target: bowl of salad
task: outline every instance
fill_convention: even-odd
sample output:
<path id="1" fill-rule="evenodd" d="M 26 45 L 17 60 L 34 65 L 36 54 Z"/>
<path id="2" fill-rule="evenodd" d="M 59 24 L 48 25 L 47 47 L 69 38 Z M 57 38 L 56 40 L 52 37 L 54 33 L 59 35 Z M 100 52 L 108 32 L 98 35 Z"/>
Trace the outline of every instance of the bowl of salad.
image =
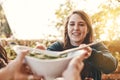
<path id="1" fill-rule="evenodd" d="M 55 57 L 42 54 L 45 53 L 49 53 L 49 51 L 47 50 L 39 50 L 39 52 L 30 47 L 24 46 L 14 46 L 14 48 L 13 48 L 16 53 L 19 54 L 20 54 L 22 50 L 26 50 L 24 49 L 30 50 L 30 53 L 25 57 L 25 61 L 31 69 L 33 73 L 37 74 L 38 75 L 44 76 L 45 80 L 53 80 L 58 77 L 60 77 L 62 73 L 66 68 L 70 61 L 73 57 L 72 56 L 64 55 L 57 57 Z"/>

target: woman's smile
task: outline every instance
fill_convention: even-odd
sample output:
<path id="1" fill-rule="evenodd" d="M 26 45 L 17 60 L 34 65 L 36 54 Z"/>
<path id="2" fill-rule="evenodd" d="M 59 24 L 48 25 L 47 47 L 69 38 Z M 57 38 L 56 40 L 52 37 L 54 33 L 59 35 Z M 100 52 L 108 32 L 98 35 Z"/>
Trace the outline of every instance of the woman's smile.
<path id="1" fill-rule="evenodd" d="M 73 32 L 72 35 L 76 37 L 80 36 L 82 34 L 78 32 Z"/>

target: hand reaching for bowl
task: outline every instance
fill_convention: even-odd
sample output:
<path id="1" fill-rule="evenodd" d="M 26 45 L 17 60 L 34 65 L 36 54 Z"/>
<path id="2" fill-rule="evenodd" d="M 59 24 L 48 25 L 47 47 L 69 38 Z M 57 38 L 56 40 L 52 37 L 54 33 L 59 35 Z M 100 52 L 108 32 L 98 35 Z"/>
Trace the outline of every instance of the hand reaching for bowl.
<path id="1" fill-rule="evenodd" d="M 16 59 L 12 61 L 5 67 L 1 69 L 0 70 L 0 80 L 12 80 L 10 79 L 15 80 L 41 80 L 41 77 L 36 75 L 26 73 L 26 72 L 22 70 L 24 66 L 23 67 L 23 62 L 25 55 L 29 52 L 27 51 L 23 51 L 21 54 L 17 55 Z"/>

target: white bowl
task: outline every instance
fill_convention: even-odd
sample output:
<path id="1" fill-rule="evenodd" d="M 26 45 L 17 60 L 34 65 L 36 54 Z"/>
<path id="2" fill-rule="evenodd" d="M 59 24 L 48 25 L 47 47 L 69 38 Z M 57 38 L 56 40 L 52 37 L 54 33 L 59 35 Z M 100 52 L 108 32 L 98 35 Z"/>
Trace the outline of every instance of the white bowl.
<path id="1" fill-rule="evenodd" d="M 58 77 L 60 77 L 62 73 L 67 67 L 67 66 L 72 58 L 75 56 L 79 56 L 82 55 L 83 51 L 82 53 L 83 50 L 79 50 L 77 51 L 76 51 L 69 53 L 67 57 L 55 59 L 40 59 L 33 57 L 27 55 L 25 58 L 25 60 L 30 67 L 33 73 L 35 73 L 35 74 L 44 76 L 45 80 L 53 80 Z M 33 49 L 33 48 L 25 46 L 21 46 L 17 45 L 19 46 L 14 46 L 13 48 L 16 53 L 19 54 L 20 54 L 22 50 L 26 50 L 27 49 L 28 50 Z M 45 53 L 50 52 L 48 50 L 44 50 Z M 43 53 L 43 50 L 42 51 Z"/>
<path id="2" fill-rule="evenodd" d="M 53 80 L 58 77 L 60 77 L 62 73 L 66 68 L 72 58 L 72 56 L 64 57 L 65 58 L 51 59 L 48 60 L 47 58 L 47 60 L 35 58 L 30 56 L 26 56 L 25 59 L 25 60 L 30 67 L 33 72 L 34 73 L 38 75 L 40 75 L 44 76 L 45 80 Z M 26 49 L 30 49 L 28 47 L 22 46 L 18 46 L 13 48 L 18 55 L 22 50 Z M 46 50 L 45 50 L 46 52 L 48 51 Z"/>
<path id="3" fill-rule="evenodd" d="M 26 56 L 26 58 L 25 59 L 28 64 L 32 70 L 33 72 L 34 73 L 38 75 L 40 75 L 44 76 L 45 80 L 53 80 L 57 77 L 60 77 L 62 73 L 66 68 L 72 58 L 73 57 L 69 57 L 57 59 L 44 60 L 35 58 L 34 57 Z"/>

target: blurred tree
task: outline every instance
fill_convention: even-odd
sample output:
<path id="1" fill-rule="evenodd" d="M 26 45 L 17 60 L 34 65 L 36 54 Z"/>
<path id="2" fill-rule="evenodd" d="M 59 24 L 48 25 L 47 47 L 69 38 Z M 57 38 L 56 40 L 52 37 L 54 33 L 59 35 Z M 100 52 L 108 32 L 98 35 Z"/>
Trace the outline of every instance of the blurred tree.
<path id="1" fill-rule="evenodd" d="M 110 41 L 112 40 L 119 39 L 120 37 L 119 32 L 120 34 L 120 27 L 119 29 L 120 24 L 117 19 L 118 19 L 118 16 L 120 19 L 120 0 L 106 0 L 106 3 L 101 3 L 103 4 L 99 5 L 98 9 L 100 10 L 99 12 L 95 13 L 92 15 L 91 16 L 93 23 L 93 25 L 95 33 L 95 37 L 98 39 L 99 39 L 106 40 L 102 38 L 108 38 L 106 39 Z M 77 5 L 75 6 L 74 2 L 71 1 L 73 0 L 66 0 L 65 4 L 61 4 L 58 10 L 57 9 L 55 14 L 57 19 L 56 22 L 55 26 L 59 29 L 58 30 L 63 27 L 63 24 L 67 15 L 73 10 L 75 9 Z"/>
<path id="2" fill-rule="evenodd" d="M 120 27 L 119 29 L 120 23 L 118 22 L 118 18 L 120 18 L 120 2 L 116 0 L 107 0 L 107 2 L 103 4 L 102 3 L 99 7 L 100 11 L 99 12 L 94 14 L 93 16 L 92 14 L 92 18 L 94 29 L 96 34 L 96 38 L 99 39 L 100 39 L 100 36 L 103 35 L 105 35 L 101 38 L 105 38 L 106 37 L 108 41 L 119 39 L 120 37 L 119 32 L 120 34 Z"/>
<path id="3" fill-rule="evenodd" d="M 11 30 L 8 23 L 6 18 L 4 14 L 4 12 L 0 4 L 0 37 L 9 38 L 12 34 Z"/>
<path id="4" fill-rule="evenodd" d="M 63 27 L 64 23 L 65 20 L 68 15 L 71 11 L 75 9 L 74 3 L 70 0 L 66 0 L 66 2 L 65 3 L 60 5 L 59 9 L 55 11 L 55 16 L 56 14 L 57 21 L 55 25 L 56 26 L 58 30 L 62 27 Z"/>
<path id="5" fill-rule="evenodd" d="M 108 40 L 106 44 L 110 50 L 111 51 L 114 53 L 115 51 L 120 52 L 118 51 L 119 47 L 117 46 L 112 47 L 112 45 L 118 45 L 114 42 L 118 41 L 116 42 L 120 42 L 120 33 L 119 35 L 120 31 L 120 0 L 106 0 L 106 2 L 99 5 L 98 10 L 98 12 L 93 14 L 94 15 L 91 15 L 92 20 L 93 24 L 94 32 L 95 30 L 95 35 L 96 39 L 99 39 L 104 41 Z M 55 27 L 56 26 L 58 28 L 64 27 L 63 26 L 63 24 L 66 17 L 71 11 L 75 9 L 77 5 L 75 6 L 73 5 L 75 4 L 70 1 L 72 0 L 67 0 L 65 4 L 61 4 L 58 10 L 57 9 L 55 14 L 57 18 L 56 23 Z M 106 39 L 104 39 L 105 37 Z"/>

